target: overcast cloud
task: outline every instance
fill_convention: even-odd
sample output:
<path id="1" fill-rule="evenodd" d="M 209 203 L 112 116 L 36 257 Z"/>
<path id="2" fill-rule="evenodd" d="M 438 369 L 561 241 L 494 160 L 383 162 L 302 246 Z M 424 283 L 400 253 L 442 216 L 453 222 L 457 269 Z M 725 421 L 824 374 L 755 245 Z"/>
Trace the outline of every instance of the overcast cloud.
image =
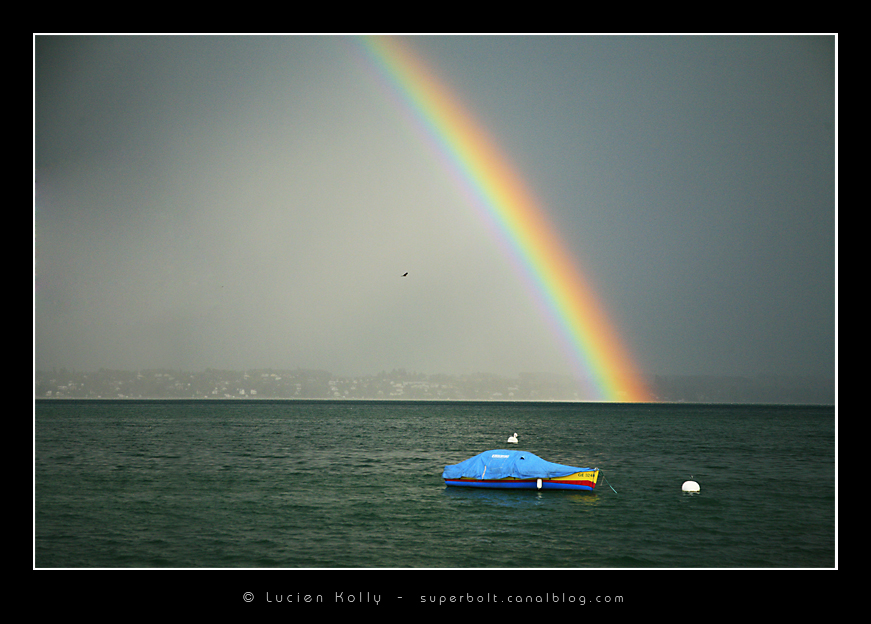
<path id="1" fill-rule="evenodd" d="M 36 36 L 35 45 L 34 351 L 37 369 L 323 368 L 341 376 L 402 368 L 428 373 L 570 371 L 560 345 L 491 234 L 368 68 L 354 41 L 344 37 L 150 37 Z M 834 374 L 836 346 L 835 38 L 822 36 L 498 37 L 411 37 L 410 45 L 442 77 L 521 170 L 597 291 L 640 369 L 649 374 Z"/>

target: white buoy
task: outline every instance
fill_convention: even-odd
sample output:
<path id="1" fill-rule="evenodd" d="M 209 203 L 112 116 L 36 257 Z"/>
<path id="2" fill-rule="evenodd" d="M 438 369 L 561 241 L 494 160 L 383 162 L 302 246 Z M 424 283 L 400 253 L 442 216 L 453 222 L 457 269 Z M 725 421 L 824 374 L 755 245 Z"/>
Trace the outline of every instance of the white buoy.
<path id="1" fill-rule="evenodd" d="M 513 435 L 508 438 L 507 442 L 517 444 L 518 442 L 517 435 L 516 431 Z"/>
<path id="2" fill-rule="evenodd" d="M 537 489 L 541 489 L 542 487 L 542 479 L 540 478 L 538 479 L 537 480 Z"/>
<path id="3" fill-rule="evenodd" d="M 687 492 L 700 492 L 700 485 L 696 481 L 692 480 L 688 480 L 682 484 L 682 491 Z"/>

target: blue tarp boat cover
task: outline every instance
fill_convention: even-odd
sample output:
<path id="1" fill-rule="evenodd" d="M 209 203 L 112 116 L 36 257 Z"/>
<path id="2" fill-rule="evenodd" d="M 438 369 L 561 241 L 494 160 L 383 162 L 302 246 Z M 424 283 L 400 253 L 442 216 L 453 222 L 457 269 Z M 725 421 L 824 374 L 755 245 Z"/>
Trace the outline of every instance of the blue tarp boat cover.
<path id="1" fill-rule="evenodd" d="M 458 479 L 462 477 L 481 479 L 498 479 L 511 477 L 527 479 L 550 478 L 565 476 L 577 472 L 591 470 L 587 468 L 578 468 L 546 461 L 529 452 L 513 450 L 488 450 L 457 464 L 446 466 L 442 476 L 445 479 Z"/>

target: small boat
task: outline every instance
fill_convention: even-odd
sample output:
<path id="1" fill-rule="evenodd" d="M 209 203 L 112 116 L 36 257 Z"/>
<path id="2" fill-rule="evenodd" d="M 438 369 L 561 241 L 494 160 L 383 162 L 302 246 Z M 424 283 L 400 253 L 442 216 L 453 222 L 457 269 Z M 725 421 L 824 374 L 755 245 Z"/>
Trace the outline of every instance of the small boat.
<path id="1" fill-rule="evenodd" d="M 498 449 L 486 451 L 457 464 L 445 466 L 442 476 L 447 486 L 519 489 L 562 489 L 591 491 L 595 489 L 599 474 L 598 468 L 579 468 L 546 461 L 531 453 L 524 451 Z"/>

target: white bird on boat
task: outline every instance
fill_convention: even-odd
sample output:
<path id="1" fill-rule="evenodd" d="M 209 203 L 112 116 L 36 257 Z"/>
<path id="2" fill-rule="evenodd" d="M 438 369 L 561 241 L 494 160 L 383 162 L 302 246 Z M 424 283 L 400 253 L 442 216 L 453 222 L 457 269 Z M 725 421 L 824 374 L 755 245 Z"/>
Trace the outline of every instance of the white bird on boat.
<path id="1" fill-rule="evenodd" d="M 514 444 L 518 443 L 517 435 L 516 431 L 513 435 L 508 438 L 507 442 L 510 443 L 514 443 Z"/>

